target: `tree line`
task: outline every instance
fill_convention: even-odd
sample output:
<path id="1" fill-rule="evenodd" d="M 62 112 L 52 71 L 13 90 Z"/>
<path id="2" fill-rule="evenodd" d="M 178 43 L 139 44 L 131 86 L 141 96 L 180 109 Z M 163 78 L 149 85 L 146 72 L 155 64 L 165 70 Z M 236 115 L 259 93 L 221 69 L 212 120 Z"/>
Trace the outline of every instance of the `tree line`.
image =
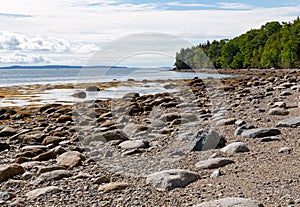
<path id="1" fill-rule="evenodd" d="M 300 68 L 300 20 L 299 16 L 294 22 L 284 22 L 280 23 L 276 21 L 267 23 L 259 29 L 252 29 L 246 33 L 232 39 L 225 39 L 218 41 L 209 42 L 188 48 L 183 48 L 178 52 L 176 54 L 176 61 L 174 65 L 176 69 L 187 69 L 191 68 L 195 69 L 200 68 L 231 68 L 235 69 L 240 68 Z"/>

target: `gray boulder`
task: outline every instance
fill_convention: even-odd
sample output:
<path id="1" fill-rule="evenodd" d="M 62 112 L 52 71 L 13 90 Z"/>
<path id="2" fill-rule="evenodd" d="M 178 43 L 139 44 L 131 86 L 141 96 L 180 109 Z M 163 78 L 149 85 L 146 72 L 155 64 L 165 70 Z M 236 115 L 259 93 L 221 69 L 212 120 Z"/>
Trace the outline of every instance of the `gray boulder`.
<path id="1" fill-rule="evenodd" d="M 198 131 L 198 133 L 193 136 L 193 138 L 192 143 L 190 147 L 190 151 L 204 151 L 212 149 L 220 148 L 225 146 L 226 141 L 224 137 L 219 135 L 216 131 L 212 130 L 203 129 L 203 130 Z"/>
<path id="2" fill-rule="evenodd" d="M 257 129 L 253 129 L 247 130 L 243 132 L 242 132 L 241 136 L 244 138 L 261 138 L 271 136 L 275 136 L 281 134 L 281 131 L 279 129 L 271 128 L 255 128 Z"/>
<path id="3" fill-rule="evenodd" d="M 284 120 L 280 121 L 277 125 L 276 123 L 276 127 L 289 127 L 294 128 L 300 126 L 300 117 L 294 117 L 292 118 L 291 118 Z"/>
<path id="4" fill-rule="evenodd" d="M 189 184 L 197 180 L 200 176 L 196 173 L 191 171 L 179 169 L 173 169 L 169 170 L 166 170 L 154 173 L 147 176 L 146 183 L 152 185 L 159 190 L 164 190 L 168 191 L 177 188 L 183 188 L 187 186 Z"/>
<path id="5" fill-rule="evenodd" d="M 88 86 L 86 89 L 86 91 L 100 91 L 100 89 L 96 86 Z"/>
<path id="6" fill-rule="evenodd" d="M 119 144 L 119 147 L 123 149 L 136 149 L 147 148 L 149 145 L 149 143 L 145 141 L 141 140 L 127 140 L 129 141 L 125 141 Z"/>
<path id="7" fill-rule="evenodd" d="M 213 158 L 206 160 L 201 161 L 195 164 L 196 168 L 201 169 L 212 169 L 222 167 L 232 163 L 234 163 L 234 161 L 230 159 L 221 157 L 217 158 Z"/>
<path id="8" fill-rule="evenodd" d="M 227 154 L 232 154 L 239 153 L 248 152 L 250 151 L 246 144 L 242 142 L 235 142 L 233 143 L 232 143 L 226 146 L 221 149 L 221 152 L 223 152 Z"/>
<path id="9" fill-rule="evenodd" d="M 234 134 L 235 136 L 240 135 L 241 135 L 244 130 L 247 129 L 251 129 L 255 128 L 255 126 L 247 124 L 245 124 L 241 126 L 236 129 Z"/>

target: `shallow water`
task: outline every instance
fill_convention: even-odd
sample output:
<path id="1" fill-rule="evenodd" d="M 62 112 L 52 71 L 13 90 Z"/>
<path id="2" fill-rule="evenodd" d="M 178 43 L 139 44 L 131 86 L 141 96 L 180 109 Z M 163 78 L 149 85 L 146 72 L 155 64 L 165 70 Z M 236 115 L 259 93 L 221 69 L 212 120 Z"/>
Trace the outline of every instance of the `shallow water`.
<path id="1" fill-rule="evenodd" d="M 210 77 L 217 78 L 229 77 L 231 75 L 211 74 L 206 74 L 187 72 L 177 72 L 159 68 L 144 69 L 138 68 L 66 68 L 62 69 L 56 68 L 58 69 L 0 69 L 0 87 L 19 86 L 38 84 L 44 85 L 49 84 L 66 84 L 70 83 L 74 84 L 75 89 L 56 89 L 48 90 L 46 89 L 36 94 L 23 96 L 14 96 L 10 98 L 4 98 L 0 99 L 0 106 L 12 106 L 35 105 L 39 105 L 49 103 L 71 104 L 79 101 L 114 98 L 121 98 L 126 94 L 132 92 L 136 92 L 141 95 L 168 92 L 176 92 L 178 88 L 171 88 L 166 89 L 163 85 L 167 84 L 159 81 L 155 82 L 141 81 L 144 80 L 167 80 L 168 83 L 172 83 L 172 80 L 189 79 L 196 77 L 203 79 Z M 74 98 L 72 94 L 80 89 L 80 85 L 77 87 L 76 83 L 95 83 L 98 82 L 114 82 L 118 85 L 116 87 L 110 87 L 98 92 L 89 92 L 85 99 Z M 118 81 L 126 81 L 130 79 L 143 82 L 135 82 L 131 85 L 119 85 Z M 35 91 L 31 86 L 26 86 L 26 90 Z M 20 91 L 23 89 L 17 89 Z"/>
<path id="2" fill-rule="evenodd" d="M 32 95 L 20 96 L 20 95 L 14 98 L 4 99 L 6 98 L 0 100 L 0 106 L 16 106 L 35 105 L 39 105 L 49 103 L 74 104 L 72 103 L 76 102 L 80 102 L 90 100 L 102 100 L 114 98 L 122 98 L 126 94 L 131 92 L 138 93 L 141 95 L 161 93 L 168 92 L 175 92 L 179 90 L 177 88 L 169 89 L 164 88 L 164 84 L 157 83 L 145 84 L 137 83 L 133 86 L 122 86 L 122 85 L 114 87 L 107 88 L 103 90 L 95 92 L 87 92 L 87 97 L 83 99 L 73 97 L 74 92 L 81 90 L 77 89 L 57 89 L 45 90 L 40 93 Z"/>
<path id="3" fill-rule="evenodd" d="M 155 68 L 145 69 L 147 68 L 77 68 L 67 68 L 45 69 L 32 69 L 29 68 L 25 69 L 0 69 L 0 86 L 9 86 L 37 84 L 59 84 L 74 83 L 72 84 L 81 83 L 103 82 L 120 81 L 124 81 L 129 79 L 140 80 L 156 80 L 179 79 L 191 79 L 195 77 L 204 78 L 210 77 L 217 78 L 228 77 L 228 75 L 214 74 L 208 74 L 185 72 L 179 72 L 171 71 L 167 69 Z"/>

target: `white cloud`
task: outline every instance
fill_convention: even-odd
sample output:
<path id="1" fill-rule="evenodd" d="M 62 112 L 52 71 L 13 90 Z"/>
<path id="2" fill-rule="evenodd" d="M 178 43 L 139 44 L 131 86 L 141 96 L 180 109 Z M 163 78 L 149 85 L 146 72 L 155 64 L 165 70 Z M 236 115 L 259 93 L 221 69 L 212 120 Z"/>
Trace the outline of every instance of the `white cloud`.
<path id="1" fill-rule="evenodd" d="M 251 5 L 242 3 L 237 3 L 223 2 L 219 2 L 218 5 L 219 8 L 224 9 L 254 9 L 255 7 Z"/>
<path id="2" fill-rule="evenodd" d="M 169 2 L 165 4 L 169 6 L 184 7 L 215 7 L 214 5 L 208 4 L 191 3 L 186 3 L 174 2 Z"/>
<path id="3" fill-rule="evenodd" d="M 11 54 L 2 54 L 0 57 L 0 63 L 11 64 L 47 64 L 51 62 L 52 61 L 48 58 L 41 56 L 43 55 L 33 54 L 17 53 L 13 53 Z"/>
<path id="4" fill-rule="evenodd" d="M 81 43 L 77 44 L 72 44 L 67 41 L 66 40 L 54 37 L 42 37 L 40 36 L 30 37 L 22 34 L 2 31 L 0 34 L 0 50 L 11 50 L 30 51 L 34 52 L 35 51 L 46 51 L 56 53 L 71 52 L 76 53 L 80 53 L 93 52 L 99 49 L 95 44 L 85 44 Z"/>

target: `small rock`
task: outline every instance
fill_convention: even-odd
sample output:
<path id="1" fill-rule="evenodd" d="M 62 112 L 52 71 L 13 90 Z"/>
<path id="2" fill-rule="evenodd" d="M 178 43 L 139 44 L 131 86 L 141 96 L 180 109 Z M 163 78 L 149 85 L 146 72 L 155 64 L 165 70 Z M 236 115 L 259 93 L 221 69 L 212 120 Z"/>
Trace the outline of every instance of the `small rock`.
<path id="1" fill-rule="evenodd" d="M 221 149 L 221 152 L 223 152 L 227 154 L 232 154 L 239 153 L 248 152 L 250 151 L 246 144 L 241 142 L 235 142 L 233 143 L 232 143 L 228 145 Z"/>
<path id="2" fill-rule="evenodd" d="M 216 178 L 221 176 L 222 175 L 220 169 L 218 169 L 214 171 L 210 176 L 210 178 Z"/>
<path id="3" fill-rule="evenodd" d="M 92 182 L 94 183 L 92 184 L 96 184 L 109 183 L 110 181 L 110 179 L 104 176 L 102 176 L 94 178 Z"/>
<path id="4" fill-rule="evenodd" d="M 80 92 L 75 92 L 72 96 L 74 97 L 83 99 L 86 98 L 87 95 L 86 92 L 82 91 L 78 91 Z"/>
<path id="5" fill-rule="evenodd" d="M 269 137 L 265 137 L 260 140 L 260 142 L 271 142 L 276 141 L 280 141 L 282 140 L 278 137 L 276 136 L 273 136 Z"/>
<path id="6" fill-rule="evenodd" d="M 0 183 L 1 183 L 16 175 L 23 174 L 25 171 L 23 167 L 21 165 L 17 164 L 13 163 L 15 164 L 4 165 L 0 166 Z"/>
<path id="7" fill-rule="evenodd" d="M 41 196 L 48 194 L 50 194 L 57 193 L 62 191 L 63 190 L 59 188 L 54 186 L 47 186 L 49 187 L 40 188 L 30 191 L 25 195 L 30 199 L 34 199 Z"/>
<path id="8" fill-rule="evenodd" d="M 136 149 L 132 149 L 125 151 L 126 152 L 122 153 L 122 156 L 132 155 L 140 153 L 141 153 L 145 152 L 140 149 L 134 148 Z"/>
<path id="9" fill-rule="evenodd" d="M 32 158 L 33 161 L 47 161 L 51 159 L 55 159 L 56 157 L 56 153 L 52 151 L 48 151 L 48 152 L 43 153 L 37 156 Z"/>
<path id="10" fill-rule="evenodd" d="M 149 128 L 146 126 L 137 124 L 129 123 L 127 124 L 126 124 L 123 130 L 123 131 L 126 135 L 130 137 L 135 135 L 142 131 L 145 131 Z"/>
<path id="11" fill-rule="evenodd" d="M 166 190 L 168 191 L 177 188 L 183 188 L 185 187 L 192 182 L 196 181 L 199 177 L 200 176 L 196 173 L 191 171 L 179 169 L 174 169 L 170 170 L 166 170 L 154 173 L 147 176 L 146 183 L 152 185 L 159 190 Z"/>
<path id="12" fill-rule="evenodd" d="M 168 114 L 163 114 L 160 118 L 161 121 L 167 122 L 171 122 L 176 119 L 180 119 L 181 117 L 182 116 L 178 113 L 166 113 Z"/>
<path id="13" fill-rule="evenodd" d="M 100 89 L 96 86 L 88 86 L 86 89 L 86 91 L 95 91 L 93 92 L 97 91 L 100 91 Z"/>
<path id="14" fill-rule="evenodd" d="M 61 115 L 58 119 L 57 117 L 57 122 L 62 123 L 68 122 L 69 121 L 73 121 L 73 120 L 72 116 L 68 115 Z"/>
<path id="15" fill-rule="evenodd" d="M 130 184 L 123 182 L 113 182 L 111 183 L 105 184 L 101 186 L 100 186 L 98 190 L 105 192 L 109 192 L 113 191 L 126 189 L 126 188 L 130 186 Z"/>
<path id="16" fill-rule="evenodd" d="M 87 179 L 93 177 L 88 173 L 80 172 L 80 173 L 72 178 L 76 179 Z"/>
<path id="17" fill-rule="evenodd" d="M 193 206 L 196 207 L 235 207 L 233 206 L 240 207 L 263 207 L 263 206 L 260 202 L 248 199 L 242 198 L 222 198 L 224 199 L 214 200 L 216 201 L 204 202 L 203 203 Z"/>
<path id="18" fill-rule="evenodd" d="M 300 126 L 300 117 L 294 117 L 292 118 L 291 118 L 284 120 L 280 121 L 277 125 L 276 123 L 276 127 L 287 127 L 294 128 Z"/>
<path id="19" fill-rule="evenodd" d="M 58 164 L 66 167 L 71 168 L 81 165 L 82 163 L 83 158 L 80 152 L 76 151 L 70 151 L 66 152 L 57 157 L 57 162 Z"/>
<path id="20" fill-rule="evenodd" d="M 59 137 L 55 136 L 48 136 L 50 137 L 46 137 L 43 141 L 42 144 L 45 145 L 46 145 L 52 144 L 56 146 L 60 143 L 59 142 L 63 141 L 63 139 Z"/>
<path id="21" fill-rule="evenodd" d="M 210 159 L 201 161 L 195 164 L 196 168 L 201 169 L 212 169 L 222 167 L 232 163 L 234 163 L 234 161 L 230 159 L 226 158 L 212 158 Z"/>
<path id="22" fill-rule="evenodd" d="M 4 201 L 10 200 L 16 197 L 17 196 L 13 193 L 9 192 L 0 192 L 0 200 L 6 200 Z"/>
<path id="23" fill-rule="evenodd" d="M 105 138 L 106 141 L 119 140 L 124 141 L 128 140 L 127 136 L 122 133 L 118 130 L 110 130 L 112 131 L 105 132 L 101 135 Z"/>
<path id="24" fill-rule="evenodd" d="M 235 126 L 240 127 L 246 124 L 247 123 L 243 120 L 238 120 L 235 122 Z"/>
<path id="25" fill-rule="evenodd" d="M 292 95 L 292 93 L 288 91 L 284 91 L 280 93 L 280 96 L 288 96 Z"/>
<path id="26" fill-rule="evenodd" d="M 275 107 L 280 108 L 286 109 L 287 106 L 285 102 L 275 102 L 273 106 L 273 107 L 277 108 Z"/>
<path id="27" fill-rule="evenodd" d="M 288 147 L 283 147 L 279 149 L 278 153 L 285 153 L 290 154 L 292 150 L 292 148 Z"/>
<path id="28" fill-rule="evenodd" d="M 139 93 L 131 92 L 132 93 L 128 93 L 123 96 L 122 99 L 126 101 L 129 101 L 136 98 L 140 97 Z"/>
<path id="29" fill-rule="evenodd" d="M 149 145 L 149 143 L 145 141 L 139 140 L 127 140 L 129 141 L 125 141 L 119 144 L 118 146 L 123 149 L 136 149 L 147 148 Z"/>
<path id="30" fill-rule="evenodd" d="M 279 129 L 269 128 L 255 128 L 257 129 L 253 129 L 247 130 L 243 132 L 242 132 L 241 136 L 244 138 L 261 138 L 271 136 L 275 136 L 281 134 L 281 131 Z"/>
<path id="31" fill-rule="evenodd" d="M 10 150 L 10 145 L 6 143 L 0 143 L 0 153 L 1 151 Z"/>
<path id="32" fill-rule="evenodd" d="M 7 137 L 15 135 L 17 132 L 16 130 L 10 127 L 6 127 L 0 131 L 0 137 Z"/>
<path id="33" fill-rule="evenodd" d="M 274 109 L 270 109 L 268 113 L 271 115 L 274 115 L 285 116 L 289 114 L 289 111 L 285 109 L 281 108 L 272 108 Z"/>
<path id="34" fill-rule="evenodd" d="M 235 124 L 236 120 L 235 118 L 232 118 L 228 119 L 222 119 L 216 122 L 216 126 L 218 126 L 231 125 Z"/>
<path id="35" fill-rule="evenodd" d="M 44 173 L 53 171 L 58 170 L 63 170 L 64 168 L 64 167 L 56 165 L 51 165 L 53 166 L 44 166 L 38 167 L 37 174 L 39 175 Z"/>
<path id="36" fill-rule="evenodd" d="M 34 175 L 34 174 L 35 173 L 31 172 L 26 171 L 26 172 L 22 174 L 21 179 L 23 180 L 27 180 L 31 179 Z"/>
<path id="37" fill-rule="evenodd" d="M 42 174 L 37 178 L 42 181 L 42 183 L 46 181 L 59 180 L 63 178 L 71 177 L 72 175 L 72 173 L 70 171 L 66 170 L 56 170 L 48 172 Z"/>
<path id="38" fill-rule="evenodd" d="M 236 136 L 241 135 L 244 130 L 247 129 L 251 129 L 256 128 L 252 125 L 247 124 L 243 125 L 235 130 L 234 136 L 235 135 Z"/>

